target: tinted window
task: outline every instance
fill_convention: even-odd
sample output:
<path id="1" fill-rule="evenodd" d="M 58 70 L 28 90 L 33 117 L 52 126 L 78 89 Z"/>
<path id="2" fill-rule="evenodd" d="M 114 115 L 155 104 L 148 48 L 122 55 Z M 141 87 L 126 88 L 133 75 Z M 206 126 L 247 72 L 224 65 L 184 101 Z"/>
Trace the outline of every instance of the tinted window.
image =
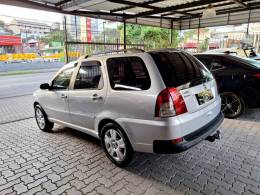
<path id="1" fill-rule="evenodd" d="M 207 58 L 202 57 L 198 56 L 194 56 L 197 57 L 209 70 L 210 68 L 210 60 Z"/>
<path id="2" fill-rule="evenodd" d="M 257 67 L 255 68 L 260 68 L 260 62 L 257 60 L 252 59 L 248 58 L 239 57 L 235 56 L 237 57 L 232 57 L 234 60 L 239 61 L 244 63 L 249 64 L 252 66 Z"/>
<path id="3" fill-rule="evenodd" d="M 176 87 L 189 83 L 193 85 L 195 85 L 205 81 L 205 79 L 212 79 L 212 76 L 206 68 L 194 57 L 186 53 L 182 52 L 150 52 L 151 55 L 155 62 L 164 81 L 166 86 L 169 87 Z"/>
<path id="4" fill-rule="evenodd" d="M 119 58 L 111 58 L 107 60 L 107 64 L 110 83 L 112 88 L 116 90 L 145 90 L 149 88 L 151 83 L 150 80 L 147 69 L 146 68 L 144 63 L 141 58 L 137 57 L 123 57 Z"/>
<path id="5" fill-rule="evenodd" d="M 211 66 L 210 69 L 211 70 L 213 71 L 216 70 L 225 68 L 224 63 L 220 60 L 213 60 L 210 66 Z"/>
<path id="6" fill-rule="evenodd" d="M 197 56 L 200 61 L 207 66 L 208 69 L 212 71 L 220 69 L 226 68 L 226 65 L 229 63 L 227 62 L 218 56 L 211 55 L 213 56 L 206 56 L 200 57 L 202 56 Z"/>
<path id="7" fill-rule="evenodd" d="M 92 61 L 90 62 L 82 62 L 82 63 L 76 78 L 74 89 L 101 89 L 103 86 L 103 81 L 100 67 L 100 63 L 97 61 Z"/>
<path id="8" fill-rule="evenodd" d="M 71 78 L 74 70 L 74 66 L 73 68 L 69 68 L 65 70 L 64 70 L 57 76 L 56 77 L 53 81 L 52 83 L 52 87 L 55 89 L 68 89 L 70 81 Z"/>

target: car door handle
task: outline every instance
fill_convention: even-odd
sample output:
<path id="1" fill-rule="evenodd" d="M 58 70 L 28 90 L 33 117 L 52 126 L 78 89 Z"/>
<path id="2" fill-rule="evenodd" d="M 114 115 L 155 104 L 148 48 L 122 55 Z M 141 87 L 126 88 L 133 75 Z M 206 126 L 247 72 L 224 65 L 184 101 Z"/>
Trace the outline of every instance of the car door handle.
<path id="1" fill-rule="evenodd" d="M 97 95 L 99 94 L 94 94 L 92 97 L 93 100 L 102 100 L 103 99 L 102 96 Z"/>
<path id="2" fill-rule="evenodd" d="M 68 96 L 64 94 L 61 94 L 61 98 L 63 99 L 67 99 Z"/>

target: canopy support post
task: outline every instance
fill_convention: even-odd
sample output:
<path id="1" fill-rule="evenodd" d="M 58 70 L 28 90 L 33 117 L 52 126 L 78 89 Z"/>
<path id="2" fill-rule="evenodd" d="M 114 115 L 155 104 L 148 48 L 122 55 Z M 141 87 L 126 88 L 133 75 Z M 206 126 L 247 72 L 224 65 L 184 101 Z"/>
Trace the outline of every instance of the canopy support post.
<path id="1" fill-rule="evenodd" d="M 171 24 L 170 35 L 170 43 L 172 47 L 173 41 L 173 20 L 171 20 Z"/>
<path id="2" fill-rule="evenodd" d="M 65 63 L 68 63 L 69 59 L 68 58 L 68 52 L 67 41 L 68 43 L 67 34 L 67 25 L 66 16 L 64 16 L 64 27 L 65 41 L 64 45 L 65 53 L 64 51 L 65 55 Z"/>
<path id="3" fill-rule="evenodd" d="M 124 30 L 123 34 L 124 48 L 125 50 L 126 48 L 126 22 L 124 18 L 123 25 L 123 32 Z"/>

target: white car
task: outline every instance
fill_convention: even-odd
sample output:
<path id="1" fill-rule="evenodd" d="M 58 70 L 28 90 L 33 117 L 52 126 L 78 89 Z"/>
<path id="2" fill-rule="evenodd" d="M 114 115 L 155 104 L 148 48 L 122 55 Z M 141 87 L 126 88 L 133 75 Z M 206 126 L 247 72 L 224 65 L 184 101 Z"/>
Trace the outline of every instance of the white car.
<path id="1" fill-rule="evenodd" d="M 39 90 L 34 93 L 34 104 L 36 121 L 40 129 L 44 131 L 50 131 L 55 123 L 61 124 L 84 132 L 100 139 L 105 152 L 110 160 L 118 166 L 125 166 L 131 161 L 134 151 L 157 153 L 174 153 L 186 150 L 206 139 L 212 141 L 219 137 L 218 128 L 224 119 L 221 110 L 221 101 L 214 78 L 201 62 L 189 54 L 181 51 L 164 49 L 156 51 L 146 52 L 139 50 L 129 50 L 125 53 L 108 55 L 96 55 L 67 64 L 60 70 L 49 83 L 42 84 Z"/>

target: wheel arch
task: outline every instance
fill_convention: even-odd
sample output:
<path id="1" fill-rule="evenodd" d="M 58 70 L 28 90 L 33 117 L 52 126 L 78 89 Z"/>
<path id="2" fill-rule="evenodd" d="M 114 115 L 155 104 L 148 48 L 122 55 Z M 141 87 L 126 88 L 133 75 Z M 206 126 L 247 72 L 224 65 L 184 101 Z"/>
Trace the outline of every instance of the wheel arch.
<path id="1" fill-rule="evenodd" d="M 120 124 L 119 124 L 114 120 L 109 118 L 106 118 L 102 119 L 100 122 L 99 120 L 98 127 L 98 134 L 100 138 L 101 134 L 101 131 L 104 126 L 109 123 L 112 123 L 117 125 L 123 129 Z M 124 132 L 126 133 L 125 130 Z"/>
<path id="2" fill-rule="evenodd" d="M 100 120 L 97 127 L 98 131 L 98 135 L 101 139 L 101 131 L 104 126 L 109 123 L 112 123 L 120 127 L 123 132 L 124 132 L 131 144 L 133 147 L 133 138 L 131 133 L 127 131 L 127 126 L 126 126 L 123 124 L 119 123 L 115 120 L 110 118 L 105 118 L 101 120 Z"/>
<path id="3" fill-rule="evenodd" d="M 231 92 L 236 94 L 242 97 L 244 101 L 245 104 L 248 105 L 248 102 L 246 94 L 243 92 L 244 91 L 236 87 L 223 87 L 220 91 L 219 93 L 221 94 L 222 93 Z"/>

